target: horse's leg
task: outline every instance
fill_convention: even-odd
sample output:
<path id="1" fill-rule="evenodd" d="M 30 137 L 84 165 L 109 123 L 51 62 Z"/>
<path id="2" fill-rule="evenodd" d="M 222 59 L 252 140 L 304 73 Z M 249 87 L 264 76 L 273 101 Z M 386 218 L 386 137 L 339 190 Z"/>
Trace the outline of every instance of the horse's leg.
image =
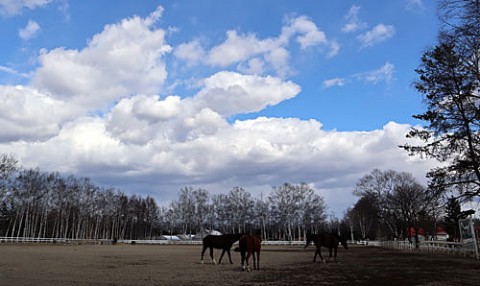
<path id="1" fill-rule="evenodd" d="M 249 257 L 251 256 L 251 252 L 249 251 L 247 251 L 246 258 L 246 267 L 247 271 L 250 271 L 251 270 L 249 266 Z"/>
<path id="2" fill-rule="evenodd" d="M 329 257 L 328 261 L 331 261 L 332 257 L 332 247 L 330 247 L 329 250 Z"/>
<path id="3" fill-rule="evenodd" d="M 334 250 L 334 261 L 336 264 L 337 260 L 337 247 L 335 247 Z"/>
<path id="4" fill-rule="evenodd" d="M 219 259 L 218 264 L 221 264 L 222 259 L 226 251 L 226 249 L 223 249 L 222 253 Z"/>
<path id="5" fill-rule="evenodd" d="M 255 271 L 257 266 L 256 261 L 256 256 L 255 251 L 252 252 L 253 262 L 254 269 Z"/>
<path id="6" fill-rule="evenodd" d="M 320 257 L 320 258 L 322 261 L 322 262 L 326 263 L 326 262 L 323 257 L 321 253 L 321 247 L 318 248 L 318 253 Z"/>
<path id="7" fill-rule="evenodd" d="M 227 249 L 227 252 L 230 264 L 233 264 L 231 257 L 230 249 Z"/>
<path id="8" fill-rule="evenodd" d="M 319 249 L 317 248 L 314 255 L 313 262 L 316 262 L 316 259 Z"/>
<path id="9" fill-rule="evenodd" d="M 245 267 L 245 251 L 242 250 L 241 253 L 241 266 L 244 271 L 246 270 Z"/>
<path id="10" fill-rule="evenodd" d="M 212 260 L 215 265 L 217 264 L 214 258 L 213 253 L 213 247 L 210 247 L 210 256 Z"/>
<path id="11" fill-rule="evenodd" d="M 204 258 L 203 260 L 204 256 L 204 252 L 206 251 L 207 247 L 206 245 L 203 245 L 203 248 L 201 254 L 201 262 L 203 265 L 204 262 Z"/>
<path id="12" fill-rule="evenodd" d="M 257 270 L 260 270 L 260 261 L 259 263 L 260 259 L 260 251 L 258 251 L 257 254 Z"/>

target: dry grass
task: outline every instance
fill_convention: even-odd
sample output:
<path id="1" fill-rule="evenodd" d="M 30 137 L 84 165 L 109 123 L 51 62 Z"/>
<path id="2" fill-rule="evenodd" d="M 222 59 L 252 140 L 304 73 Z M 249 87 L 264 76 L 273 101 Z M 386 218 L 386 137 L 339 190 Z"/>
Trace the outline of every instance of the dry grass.
<path id="1" fill-rule="evenodd" d="M 301 247 L 271 246 L 262 248 L 260 271 L 242 272 L 239 265 L 239 254 L 232 251 L 232 258 L 235 263 L 231 266 L 225 256 L 222 264 L 214 266 L 207 257 L 205 265 L 200 264 L 200 256 L 201 246 L 91 245 L 12 245 L 0 244 L 0 285 L 149 285 L 344 285 L 411 285 L 434 286 L 459 285 L 480 285 L 480 261 L 469 258 L 413 253 L 405 253 L 368 247 L 353 247 L 348 250 L 339 250 L 338 263 L 312 263 L 314 248 L 310 247 L 305 250 Z M 220 251 L 215 252 L 218 261 Z"/>

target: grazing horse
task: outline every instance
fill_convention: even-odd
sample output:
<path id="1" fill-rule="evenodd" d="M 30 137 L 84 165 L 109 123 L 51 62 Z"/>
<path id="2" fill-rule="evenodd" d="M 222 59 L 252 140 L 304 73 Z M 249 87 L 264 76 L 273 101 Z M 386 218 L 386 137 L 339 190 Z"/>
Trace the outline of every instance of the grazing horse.
<path id="1" fill-rule="evenodd" d="M 241 265 L 242 269 L 250 271 L 249 262 L 249 258 L 252 254 L 253 260 L 254 270 L 260 270 L 260 262 L 261 241 L 261 237 L 256 235 L 243 235 L 239 241 L 239 246 L 233 250 L 241 253 Z M 245 265 L 245 260 L 246 262 L 246 268 Z"/>
<path id="2" fill-rule="evenodd" d="M 334 262 L 338 262 L 336 261 L 338 245 L 340 242 L 344 248 L 348 250 L 347 240 L 335 234 L 322 233 L 320 234 L 313 234 L 307 235 L 307 239 L 306 243 L 305 248 L 313 241 L 317 249 L 314 256 L 313 262 L 316 262 L 316 257 L 318 253 L 323 262 L 328 262 L 323 259 L 321 252 L 321 246 L 325 247 L 329 249 L 329 257 L 332 258 L 332 248 L 334 251 Z"/>
<path id="3" fill-rule="evenodd" d="M 241 238 L 241 234 L 224 234 L 222 235 L 208 235 L 203 238 L 203 248 L 201 254 L 201 263 L 203 264 L 204 253 L 208 247 L 210 250 L 210 256 L 214 264 L 217 264 L 213 256 L 213 249 L 215 248 L 223 250 L 221 255 L 219 259 L 219 265 L 226 251 L 229 258 L 230 263 L 233 264 L 231 257 L 230 250 L 233 244 Z"/>

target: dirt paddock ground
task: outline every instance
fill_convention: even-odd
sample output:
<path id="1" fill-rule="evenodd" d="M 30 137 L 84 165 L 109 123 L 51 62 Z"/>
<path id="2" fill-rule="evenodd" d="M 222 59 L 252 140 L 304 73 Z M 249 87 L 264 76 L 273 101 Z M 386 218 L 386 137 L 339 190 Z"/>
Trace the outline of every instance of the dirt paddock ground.
<path id="1" fill-rule="evenodd" d="M 263 246 L 260 261 L 261 271 L 241 272 L 239 254 L 232 251 L 233 266 L 229 264 L 228 257 L 224 257 L 221 265 L 213 265 L 206 251 L 205 264 L 200 263 L 201 246 L 143 245 L 40 245 L 0 244 L 0 285 L 138 285 L 334 285 L 422 285 L 427 286 L 480 285 L 480 262 L 474 259 L 444 255 L 436 255 L 421 253 L 407 253 L 370 247 L 351 247 L 347 250 L 339 250 L 338 263 L 312 263 L 315 248 L 311 246 L 305 250 L 300 246 Z M 221 251 L 215 250 L 217 261 Z"/>

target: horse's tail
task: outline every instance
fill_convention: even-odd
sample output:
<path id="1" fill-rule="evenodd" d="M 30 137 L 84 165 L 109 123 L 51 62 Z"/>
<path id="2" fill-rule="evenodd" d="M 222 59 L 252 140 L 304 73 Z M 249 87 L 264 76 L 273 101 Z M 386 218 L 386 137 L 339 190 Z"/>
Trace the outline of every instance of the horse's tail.
<path id="1" fill-rule="evenodd" d="M 240 248 L 238 247 L 237 246 L 234 250 L 234 252 L 240 252 Z"/>

